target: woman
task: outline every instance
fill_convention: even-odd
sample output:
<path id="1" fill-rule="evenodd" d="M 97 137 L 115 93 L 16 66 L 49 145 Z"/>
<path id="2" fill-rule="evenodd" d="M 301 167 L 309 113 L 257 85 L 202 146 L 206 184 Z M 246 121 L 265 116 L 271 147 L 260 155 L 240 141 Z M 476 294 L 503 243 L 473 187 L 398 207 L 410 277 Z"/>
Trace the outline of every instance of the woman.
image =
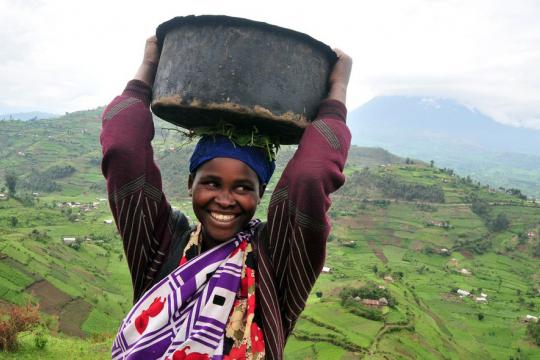
<path id="1" fill-rule="evenodd" d="M 275 166 L 258 148 L 236 146 L 225 138 L 201 138 L 190 160 L 189 188 L 195 214 L 201 225 L 190 227 L 184 215 L 172 210 L 162 191 L 160 172 L 153 159 L 152 141 L 154 130 L 150 108 L 151 90 L 159 57 L 156 37 L 147 40 L 142 64 L 122 94 L 113 100 L 103 113 L 103 126 L 100 138 L 103 149 L 102 171 L 106 178 L 111 209 L 122 238 L 134 288 L 134 307 L 123 321 L 112 349 L 113 358 L 168 359 L 282 359 L 284 346 L 324 265 L 326 241 L 330 228 L 326 213 L 330 205 L 329 195 L 344 183 L 343 169 L 350 144 L 350 134 L 346 125 L 346 92 L 352 64 L 351 58 L 337 49 L 338 59 L 330 75 L 328 98 L 321 103 L 317 119 L 306 128 L 296 153 L 284 171 L 271 197 L 266 224 L 252 218 Z"/>

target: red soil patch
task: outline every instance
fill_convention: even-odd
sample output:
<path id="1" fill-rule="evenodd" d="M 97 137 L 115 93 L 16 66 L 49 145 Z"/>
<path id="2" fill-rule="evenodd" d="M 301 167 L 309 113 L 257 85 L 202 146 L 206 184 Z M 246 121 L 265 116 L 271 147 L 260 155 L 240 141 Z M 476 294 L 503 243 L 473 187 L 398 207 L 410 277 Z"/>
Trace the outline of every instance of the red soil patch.
<path id="1" fill-rule="evenodd" d="M 527 252 L 527 245 L 525 244 L 521 244 L 517 245 L 516 249 L 520 252 L 525 253 Z"/>
<path id="2" fill-rule="evenodd" d="M 461 249 L 460 254 L 463 256 L 467 259 L 473 259 L 474 257 L 473 253 L 467 250 L 462 250 Z"/>
<path id="3" fill-rule="evenodd" d="M 39 299 L 41 312 L 42 311 L 49 314 L 58 315 L 63 306 L 72 300 L 70 296 L 59 290 L 46 280 L 41 280 L 34 283 L 27 288 L 27 292 L 31 293 Z"/>
<path id="4" fill-rule="evenodd" d="M 60 314 L 59 319 L 59 329 L 64 333 L 72 336 L 85 337 L 85 333 L 81 329 L 82 325 L 87 318 L 92 309 L 91 305 L 85 301 L 81 299 L 75 299 L 64 306 Z"/>
<path id="5" fill-rule="evenodd" d="M 339 296 L 339 295 L 343 288 L 341 287 L 336 287 L 338 288 L 334 288 L 328 291 L 326 295 L 331 296 Z"/>
<path id="6" fill-rule="evenodd" d="M 359 220 L 362 227 L 362 228 L 366 229 L 370 229 L 373 228 L 373 224 L 374 222 L 372 217 L 370 216 L 363 215 L 358 218 L 358 220 Z"/>
<path id="7" fill-rule="evenodd" d="M 384 254 L 382 249 L 376 247 L 375 243 L 372 241 L 368 241 L 368 247 L 372 250 L 379 260 L 385 264 L 389 263 L 388 262 L 388 260 Z"/>
<path id="8" fill-rule="evenodd" d="M 373 228 L 373 219 L 369 216 L 363 215 L 361 215 L 357 217 L 351 217 L 349 216 L 345 217 L 341 217 L 336 221 L 338 222 L 342 225 L 354 230 L 363 229 L 369 229 Z"/>
<path id="9" fill-rule="evenodd" d="M 6 312 L 11 306 L 11 304 L 2 300 L 0 300 L 0 312 Z"/>
<path id="10" fill-rule="evenodd" d="M 26 290 L 38 298 L 40 305 L 40 310 L 48 314 L 59 316 L 59 329 L 66 334 L 72 336 L 84 337 L 85 335 L 81 328 L 82 325 L 90 313 L 92 306 L 82 299 L 73 299 L 46 280 L 40 280 L 29 286 Z"/>
<path id="11" fill-rule="evenodd" d="M 460 297 L 454 294 L 450 293 L 441 293 L 440 295 L 442 300 L 449 302 L 456 303 L 461 303 L 462 301 Z"/>
<path id="12" fill-rule="evenodd" d="M 395 236 L 393 230 L 385 230 L 383 234 L 384 234 L 383 238 L 381 239 L 381 243 L 384 245 L 393 245 L 399 247 L 400 247 L 401 243 L 401 238 Z"/>
<path id="13" fill-rule="evenodd" d="M 80 269 L 75 267 L 75 268 L 72 269 L 72 272 L 77 274 L 79 275 L 87 281 L 92 283 L 95 282 L 96 278 L 94 275 L 89 272 L 85 270 Z"/>

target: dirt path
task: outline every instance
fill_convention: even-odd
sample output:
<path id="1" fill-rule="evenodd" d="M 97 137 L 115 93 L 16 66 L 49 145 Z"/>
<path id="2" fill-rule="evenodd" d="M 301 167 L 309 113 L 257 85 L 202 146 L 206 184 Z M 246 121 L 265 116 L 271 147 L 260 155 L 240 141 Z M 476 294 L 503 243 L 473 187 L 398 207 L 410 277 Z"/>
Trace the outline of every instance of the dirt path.
<path id="1" fill-rule="evenodd" d="M 376 245 L 375 242 L 370 240 L 369 242 L 368 240 L 368 247 L 370 248 L 383 264 L 387 264 L 388 262 L 388 260 L 386 256 L 384 255 L 383 250 Z"/>

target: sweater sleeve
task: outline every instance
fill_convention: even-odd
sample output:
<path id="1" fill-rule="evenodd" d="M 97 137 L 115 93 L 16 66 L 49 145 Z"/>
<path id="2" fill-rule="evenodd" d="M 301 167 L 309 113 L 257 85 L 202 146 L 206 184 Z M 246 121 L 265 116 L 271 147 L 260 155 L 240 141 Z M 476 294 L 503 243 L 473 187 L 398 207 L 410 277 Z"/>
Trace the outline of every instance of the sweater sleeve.
<path id="1" fill-rule="evenodd" d="M 162 191 L 161 174 L 153 158 L 153 150 L 151 144 L 154 134 L 154 127 L 149 105 L 151 94 L 151 88 L 141 81 L 133 80 L 128 83 L 123 93 L 112 101 L 105 110 L 102 116 L 102 128 L 100 139 L 103 154 L 102 171 L 106 179 L 110 206 L 117 228 L 122 239 L 134 290 L 134 300 L 138 299 L 150 284 L 161 266 L 171 241 L 171 208 Z"/>
<path id="2" fill-rule="evenodd" d="M 276 288 L 285 330 L 288 336 L 305 304 L 311 290 L 324 265 L 326 242 L 330 229 L 330 224 L 327 213 L 331 203 L 329 195 L 340 187 L 344 182 L 343 170 L 347 157 L 351 139 L 350 133 L 345 123 L 346 111 L 345 105 L 336 100 L 325 100 L 321 104 L 317 118 L 306 129 L 295 154 L 286 167 L 271 197 L 268 215 L 268 251 L 275 273 Z"/>

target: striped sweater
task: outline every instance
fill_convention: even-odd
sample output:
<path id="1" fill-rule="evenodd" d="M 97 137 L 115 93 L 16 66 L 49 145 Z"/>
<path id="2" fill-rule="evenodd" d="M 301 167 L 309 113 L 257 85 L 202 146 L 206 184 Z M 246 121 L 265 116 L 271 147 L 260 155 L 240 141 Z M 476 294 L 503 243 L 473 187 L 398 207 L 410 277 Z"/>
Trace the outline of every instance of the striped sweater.
<path id="1" fill-rule="evenodd" d="M 324 264 L 326 240 L 330 230 L 330 224 L 326 213 L 330 206 L 330 195 L 344 183 L 343 169 L 350 144 L 350 133 L 345 123 L 346 108 L 340 101 L 326 100 L 321 103 L 317 118 L 305 131 L 295 154 L 286 167 L 270 199 L 267 222 L 261 229 L 254 243 L 257 261 L 257 297 L 264 335 L 267 359 L 282 359 L 286 341 L 305 305 L 310 292 Z M 161 176 L 153 157 L 151 142 L 154 136 L 154 127 L 149 106 L 152 89 L 140 81 L 131 80 L 123 93 L 112 101 L 103 113 L 101 139 L 103 154 L 102 171 L 106 179 L 111 209 L 122 240 L 132 279 L 135 301 L 168 271 L 166 264 L 178 264 L 182 250 L 182 239 L 190 230 L 186 217 L 172 209 L 162 191 Z"/>

